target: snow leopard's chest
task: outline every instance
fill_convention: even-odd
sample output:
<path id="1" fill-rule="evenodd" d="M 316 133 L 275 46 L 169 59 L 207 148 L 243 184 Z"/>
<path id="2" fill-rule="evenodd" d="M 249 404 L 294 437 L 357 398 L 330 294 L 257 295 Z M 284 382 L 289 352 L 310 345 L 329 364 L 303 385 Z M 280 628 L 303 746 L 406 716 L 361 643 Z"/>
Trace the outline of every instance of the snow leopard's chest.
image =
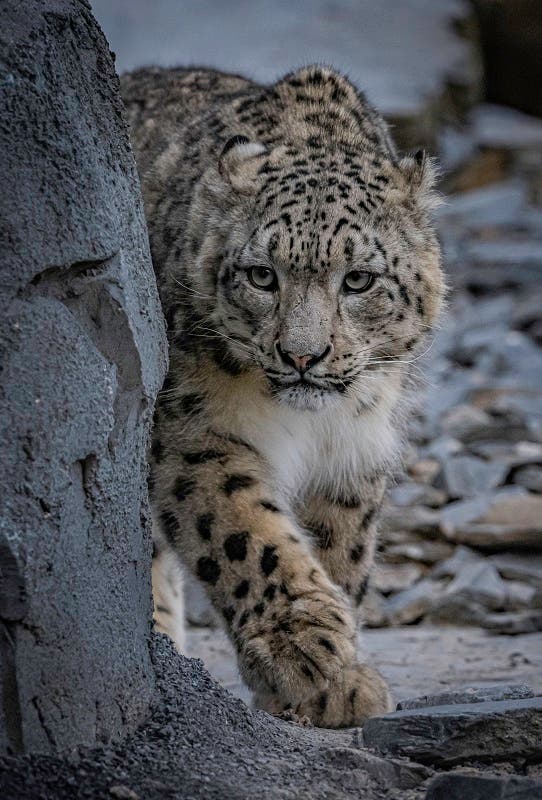
<path id="1" fill-rule="evenodd" d="M 399 448 L 398 436 L 387 408 L 380 407 L 361 415 L 348 406 L 327 409 L 321 412 L 300 411 L 270 403 L 252 402 L 230 420 L 237 435 L 242 437 L 255 447 L 269 465 L 271 478 L 280 492 L 295 498 L 307 490 L 330 490 L 338 494 L 355 490 L 363 476 L 372 474 L 395 458 Z"/>

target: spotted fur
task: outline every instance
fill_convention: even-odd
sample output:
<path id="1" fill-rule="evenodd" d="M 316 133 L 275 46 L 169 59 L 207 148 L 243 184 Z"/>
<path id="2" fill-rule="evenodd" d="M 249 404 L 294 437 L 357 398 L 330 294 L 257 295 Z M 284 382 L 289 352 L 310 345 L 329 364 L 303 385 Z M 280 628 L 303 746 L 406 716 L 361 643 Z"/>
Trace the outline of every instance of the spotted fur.
<path id="1" fill-rule="evenodd" d="M 124 77 L 123 88 L 143 187 L 153 258 L 169 332 L 171 366 L 158 403 L 152 461 L 154 510 L 166 548 L 175 552 L 204 585 L 237 650 L 241 672 L 261 706 L 277 714 L 289 708 L 321 725 L 350 725 L 389 708 L 389 694 L 379 673 L 355 661 L 355 608 L 364 598 L 374 554 L 377 521 L 389 470 L 399 451 L 401 410 L 414 359 L 437 318 L 443 293 L 438 246 L 428 214 L 435 202 L 433 164 L 422 155 L 399 158 L 383 121 L 345 76 L 318 66 L 298 70 L 269 87 L 209 70 L 146 69 Z M 366 291 L 352 293 L 344 279 L 349 274 L 367 276 Z M 270 289 L 255 283 L 254 269 L 269 282 Z"/>

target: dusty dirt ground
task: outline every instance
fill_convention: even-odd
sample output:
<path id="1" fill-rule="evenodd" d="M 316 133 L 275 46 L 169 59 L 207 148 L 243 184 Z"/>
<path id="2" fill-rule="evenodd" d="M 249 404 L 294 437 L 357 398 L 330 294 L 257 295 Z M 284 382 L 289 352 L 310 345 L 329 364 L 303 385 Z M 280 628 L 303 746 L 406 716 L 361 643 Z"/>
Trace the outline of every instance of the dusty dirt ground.
<path id="1" fill-rule="evenodd" d="M 458 690 L 464 687 L 480 687 L 501 684 L 526 684 L 542 695 L 542 634 L 527 634 L 515 636 L 494 635 L 474 626 L 456 627 L 451 626 L 413 625 L 393 629 L 367 630 L 362 633 L 363 650 L 388 680 L 396 701 L 444 691 L 448 689 Z M 191 657 L 201 658 L 215 679 L 235 695 L 250 704 L 250 693 L 240 680 L 236 665 L 234 652 L 225 634 L 218 629 L 190 628 L 188 635 L 187 652 Z"/>

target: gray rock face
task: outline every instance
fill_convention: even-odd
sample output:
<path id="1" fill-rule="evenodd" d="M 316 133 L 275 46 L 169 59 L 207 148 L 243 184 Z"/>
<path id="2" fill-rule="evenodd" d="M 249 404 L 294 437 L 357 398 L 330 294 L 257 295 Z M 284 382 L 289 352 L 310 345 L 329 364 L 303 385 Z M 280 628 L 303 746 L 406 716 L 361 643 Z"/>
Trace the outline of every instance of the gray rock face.
<path id="1" fill-rule="evenodd" d="M 427 789 L 426 800 L 542 800 L 542 782 L 528 778 L 504 775 L 502 776 L 464 775 L 457 773 L 449 773 L 436 776 L 430 781 Z"/>
<path id="2" fill-rule="evenodd" d="M 146 448 L 154 401 L 166 368 L 164 329 L 149 254 L 136 172 L 125 128 L 111 54 L 86 2 L 73 0 L 7 0 L 2 5 L 0 131 L 3 241 L 0 268 L 0 340 L 2 377 L 0 451 L 0 752 L 48 752 L 111 740 L 132 731 L 147 712 L 153 681 L 148 644 L 151 617 L 149 516 L 146 496 Z"/>
<path id="3" fill-rule="evenodd" d="M 542 756 L 542 698 L 524 699 L 428 707 L 395 712 L 387 715 L 368 719 L 363 728 L 363 736 L 365 744 L 387 754 L 407 756 L 421 763 L 448 766 L 471 761 L 494 762 L 522 757 L 535 759 Z"/>

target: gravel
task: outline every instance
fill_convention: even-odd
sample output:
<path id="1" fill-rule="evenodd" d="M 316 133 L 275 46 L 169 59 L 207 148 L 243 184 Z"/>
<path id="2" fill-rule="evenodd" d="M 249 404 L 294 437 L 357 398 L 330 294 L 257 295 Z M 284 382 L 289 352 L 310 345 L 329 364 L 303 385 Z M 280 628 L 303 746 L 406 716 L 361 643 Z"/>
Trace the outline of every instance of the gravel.
<path id="1" fill-rule="evenodd" d="M 191 800 L 251 800 L 255 797 L 267 797 L 279 800 L 303 798 L 318 800 L 374 799 L 388 797 L 389 788 L 417 786 L 430 774 L 425 768 L 395 760 L 388 762 L 359 749 L 355 731 L 341 733 L 307 728 L 275 719 L 263 712 L 252 711 L 212 680 L 199 660 L 185 658 L 175 653 L 172 643 L 164 635 L 153 636 L 151 652 L 156 675 L 156 689 L 148 721 L 125 744 L 85 750 L 78 749 L 66 756 L 34 755 L 0 758 L 0 796 L 14 800 L 72 800 L 82 798 L 125 798 L 129 800 L 162 800 L 168 798 Z"/>

